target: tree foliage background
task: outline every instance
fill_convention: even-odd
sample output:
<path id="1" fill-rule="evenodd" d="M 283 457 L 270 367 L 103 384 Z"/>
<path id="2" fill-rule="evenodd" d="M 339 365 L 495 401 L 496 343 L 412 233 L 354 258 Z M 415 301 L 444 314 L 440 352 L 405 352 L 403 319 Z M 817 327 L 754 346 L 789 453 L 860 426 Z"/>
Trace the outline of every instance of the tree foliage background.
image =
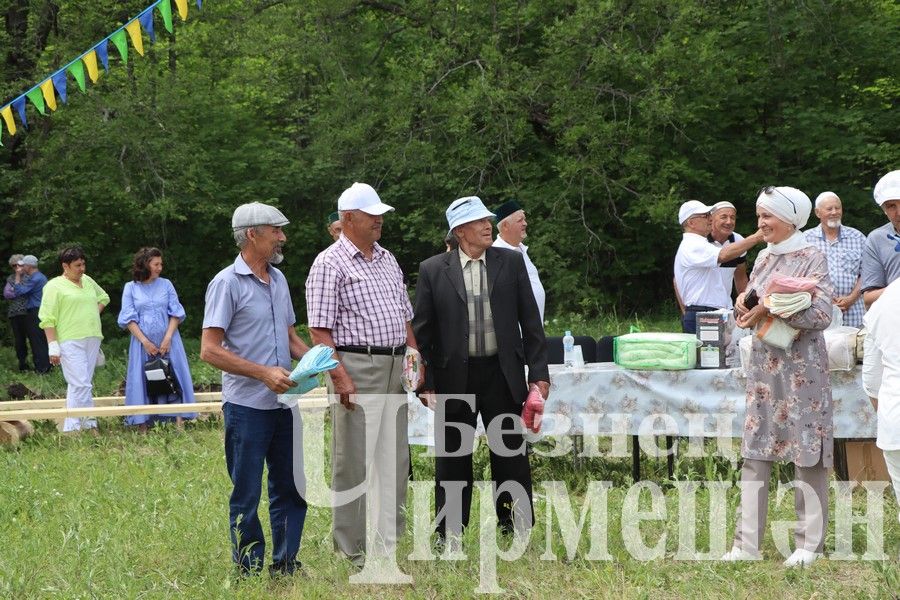
<path id="1" fill-rule="evenodd" d="M 59 273 L 55 251 L 65 243 L 80 242 L 90 257 L 88 270 L 114 298 L 105 324 L 111 329 L 134 251 L 142 245 L 158 245 L 189 314 L 184 329 L 199 331 L 206 283 L 237 253 L 230 236 L 230 214 L 239 203 L 256 200 L 277 204 L 289 217 L 286 272 L 302 322 L 304 278 L 315 255 L 329 243 L 324 222 L 341 191 L 354 181 L 370 182 L 397 211 L 388 215 L 382 243 L 394 252 L 414 285 L 418 262 L 442 250 L 445 207 L 457 196 L 479 194 L 491 207 L 515 197 L 528 208 L 530 252 L 548 289 L 548 313 L 646 310 L 671 301 L 671 264 L 680 237 L 676 207 L 687 198 L 731 201 L 739 207 L 738 230 L 753 231 L 755 191 L 767 183 L 799 187 L 811 196 L 830 188 L 845 200 L 845 222 L 866 232 L 886 221 L 870 195 L 878 176 L 900 165 L 900 45 L 900 6 L 892 0 L 505 0 L 478 2 L 363 0 L 208 0 L 169 36 L 157 18 L 157 43 L 125 65 L 110 51 L 110 71 L 82 95 L 71 82 L 69 103 L 47 118 L 28 110 L 30 127 L 0 147 L 1 254 L 34 253 L 50 276 Z M 0 0 L 0 95 L 8 102 L 145 8 L 145 1 Z"/>

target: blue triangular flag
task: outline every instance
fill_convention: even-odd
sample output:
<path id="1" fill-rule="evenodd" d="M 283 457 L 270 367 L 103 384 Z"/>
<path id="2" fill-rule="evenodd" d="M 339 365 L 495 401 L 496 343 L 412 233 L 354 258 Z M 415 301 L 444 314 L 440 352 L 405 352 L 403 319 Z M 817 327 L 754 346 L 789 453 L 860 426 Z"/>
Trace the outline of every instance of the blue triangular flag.
<path id="1" fill-rule="evenodd" d="M 25 96 L 21 96 L 15 100 L 11 103 L 17 112 L 20 118 L 22 125 L 27 129 L 27 123 L 25 107 L 26 107 L 26 100 Z"/>
<path id="2" fill-rule="evenodd" d="M 202 9 L 202 0 L 197 0 L 197 3 L 198 9 Z"/>
<path id="3" fill-rule="evenodd" d="M 107 45 L 108 39 L 104 39 L 104 40 L 95 46 L 94 49 L 99 57 L 104 68 L 107 73 L 109 69 L 108 60 L 108 47 Z"/>
<path id="4" fill-rule="evenodd" d="M 67 78 L 65 70 L 61 70 L 50 77 L 54 86 L 63 103 L 67 103 Z"/>
<path id="5" fill-rule="evenodd" d="M 144 12 L 138 18 L 142 28 L 146 31 L 150 38 L 151 42 L 155 43 L 155 38 L 153 16 L 152 6 L 151 9 Z"/>

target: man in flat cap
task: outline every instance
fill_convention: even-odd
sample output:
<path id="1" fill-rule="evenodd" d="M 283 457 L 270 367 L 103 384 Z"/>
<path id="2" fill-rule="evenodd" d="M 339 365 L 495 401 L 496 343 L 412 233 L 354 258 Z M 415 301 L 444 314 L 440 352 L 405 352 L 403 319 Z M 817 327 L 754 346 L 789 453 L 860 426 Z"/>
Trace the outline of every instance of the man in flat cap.
<path id="1" fill-rule="evenodd" d="M 222 370 L 222 403 L 225 422 L 225 461 L 233 485 L 229 510 L 233 560 L 244 575 L 261 570 L 265 556 L 265 538 L 257 512 L 264 464 L 268 466 L 269 511 L 273 543 L 271 573 L 292 574 L 300 565 L 297 557 L 307 510 L 304 486 L 302 458 L 294 456 L 292 411 L 277 402 L 277 396 L 295 385 L 290 378 L 291 360 L 299 358 L 309 349 L 294 330 L 295 316 L 287 283 L 283 273 L 274 266 L 283 260 L 282 250 L 286 237 L 282 229 L 289 222 L 276 207 L 256 202 L 239 206 L 232 216 L 233 235 L 240 251 L 233 264 L 220 271 L 208 285 L 201 343 L 201 359 Z M 301 476 L 297 482 L 294 477 L 295 467 Z"/>
<path id="2" fill-rule="evenodd" d="M 877 183 L 873 191 L 874 200 L 881 208 L 889 220 L 886 224 L 874 230 L 868 235 L 862 260 L 861 275 L 861 287 L 866 307 L 870 307 L 880 296 L 885 288 L 896 279 L 900 278 L 900 170 L 894 170 L 883 176 Z"/>
<path id="3" fill-rule="evenodd" d="M 522 255 L 525 263 L 532 289 L 539 311 L 542 324 L 545 316 L 545 291 L 539 277 L 538 271 L 528 255 L 528 248 L 523 242 L 527 235 L 527 224 L 525 212 L 521 205 L 515 200 L 510 200 L 501 205 L 495 211 L 497 222 L 498 235 L 493 244 L 496 247 L 519 251 Z"/>
<path id="4" fill-rule="evenodd" d="M 354 500 L 333 508 L 333 547 L 358 567 L 364 567 L 366 558 L 392 556 L 404 524 L 409 458 L 406 399 L 401 380 L 405 350 L 418 347 L 411 328 L 412 310 L 400 267 L 394 256 L 379 244 L 385 214 L 394 208 L 382 202 L 376 191 L 365 183 L 355 183 L 341 194 L 337 205 L 344 232 L 337 241 L 317 256 L 306 280 L 308 323 L 313 341 L 335 348 L 338 367 L 330 371 L 329 392 L 339 397 L 340 403 L 332 405 L 332 489 L 338 493 L 360 488 L 366 490 Z M 369 523 L 373 548 L 367 542 L 367 518 Z M 374 514 L 367 515 L 367 500 Z"/>
<path id="5" fill-rule="evenodd" d="M 338 240 L 342 231 L 342 226 L 339 214 L 336 210 L 335 212 L 330 213 L 327 219 L 327 231 L 334 241 Z"/>
<path id="6" fill-rule="evenodd" d="M 865 312 L 861 289 L 861 269 L 862 257 L 866 242 L 866 236 L 859 231 L 842 223 L 843 212 L 841 199 L 833 192 L 828 191 L 820 193 L 814 202 L 814 211 L 821 224 L 804 232 L 806 241 L 818 248 L 827 258 L 829 277 L 833 286 L 834 297 L 832 303 L 840 308 L 843 314 L 843 324 L 858 328 L 862 327 L 863 316 Z"/>
<path id="7" fill-rule="evenodd" d="M 475 195 L 455 200 L 446 211 L 449 229 L 459 242 L 459 248 L 430 258 L 420 264 L 413 328 L 424 360 L 429 366 L 425 380 L 424 402 L 435 409 L 435 467 L 437 535 L 455 539 L 468 523 L 473 485 L 472 452 L 476 420 L 479 412 L 487 429 L 492 479 L 505 490 L 495 498 L 499 526 L 505 531 L 533 526 L 532 481 L 520 414 L 531 383 L 545 399 L 550 391 L 546 344 L 540 316 L 522 253 L 492 245 L 492 220 L 494 216 Z"/>
<path id="8" fill-rule="evenodd" d="M 733 307 L 730 282 L 726 288 L 720 268 L 743 255 L 751 248 L 762 240 L 762 234 L 758 231 L 746 238 L 729 243 L 721 247 L 710 243 L 707 236 L 711 233 L 711 207 L 696 200 L 690 200 L 680 205 L 679 220 L 684 232 L 682 241 L 675 257 L 674 268 L 676 295 L 683 309 L 682 326 L 685 333 L 696 333 L 696 313 Z"/>

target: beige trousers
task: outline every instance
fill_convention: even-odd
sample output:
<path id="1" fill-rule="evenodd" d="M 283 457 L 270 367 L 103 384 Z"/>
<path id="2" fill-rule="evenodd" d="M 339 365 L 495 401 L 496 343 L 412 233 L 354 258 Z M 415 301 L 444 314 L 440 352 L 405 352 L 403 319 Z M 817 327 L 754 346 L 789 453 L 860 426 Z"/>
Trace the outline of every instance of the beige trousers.
<path id="1" fill-rule="evenodd" d="M 372 355 L 357 353 L 338 353 L 357 389 L 356 408 L 349 411 L 341 405 L 337 397 L 331 397 L 332 435 L 332 489 L 338 492 L 360 486 L 363 491 L 357 499 L 333 508 L 333 534 L 334 548 L 360 567 L 364 564 L 366 554 L 384 554 L 393 552 L 400 534 L 405 530 L 405 508 L 409 466 L 408 427 L 406 396 L 401 384 L 402 356 Z M 334 392 L 328 380 L 329 394 Z"/>
<path id="2" fill-rule="evenodd" d="M 766 527 L 770 478 L 773 463 L 769 461 L 750 459 L 744 459 L 741 471 L 741 498 L 737 513 L 738 519 L 734 539 L 734 546 L 754 556 L 759 556 Z M 808 504 L 801 487 L 795 487 L 795 508 L 798 524 L 794 534 L 795 547 L 815 552 L 823 552 L 828 519 L 828 469 L 822 466 L 821 457 L 819 463 L 812 467 L 800 467 L 795 465 L 795 482 L 804 482 L 812 488 L 815 497 Z"/>

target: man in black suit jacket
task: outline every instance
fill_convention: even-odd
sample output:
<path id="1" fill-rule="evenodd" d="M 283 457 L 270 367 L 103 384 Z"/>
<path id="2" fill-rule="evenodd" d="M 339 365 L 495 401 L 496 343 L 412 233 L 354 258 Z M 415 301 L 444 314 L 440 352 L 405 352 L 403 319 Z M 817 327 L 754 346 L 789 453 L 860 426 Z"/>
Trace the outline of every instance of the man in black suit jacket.
<path id="1" fill-rule="evenodd" d="M 477 413 L 481 413 L 488 435 L 492 476 L 496 487 L 505 484 L 508 489 L 495 498 L 499 526 L 506 530 L 533 525 L 531 470 L 522 433 L 521 410 L 531 384 L 546 398 L 550 388 L 544 332 L 522 255 L 512 250 L 492 247 L 492 214 L 476 196 L 456 199 L 447 210 L 448 224 L 460 247 L 420 263 L 412 328 L 427 366 L 423 401 L 435 408 L 437 534 L 459 533 L 468 523 L 473 481 L 472 452 Z M 526 383 L 525 364 L 529 369 Z"/>

